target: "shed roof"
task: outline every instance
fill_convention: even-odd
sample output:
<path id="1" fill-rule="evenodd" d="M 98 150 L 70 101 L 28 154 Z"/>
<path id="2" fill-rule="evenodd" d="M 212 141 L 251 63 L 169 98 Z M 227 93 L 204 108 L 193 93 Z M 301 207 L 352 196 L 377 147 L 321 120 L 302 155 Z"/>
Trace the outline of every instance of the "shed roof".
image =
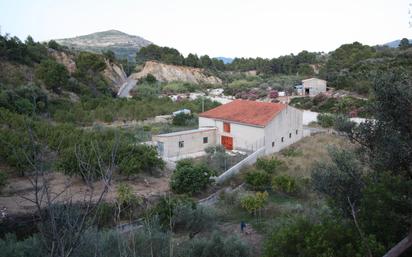
<path id="1" fill-rule="evenodd" d="M 222 105 L 208 111 L 199 114 L 200 117 L 210 118 L 215 119 L 234 122 L 256 126 L 264 127 L 279 113 L 287 107 L 287 104 L 275 103 L 261 102 L 245 100 L 235 100 L 227 104 Z"/>

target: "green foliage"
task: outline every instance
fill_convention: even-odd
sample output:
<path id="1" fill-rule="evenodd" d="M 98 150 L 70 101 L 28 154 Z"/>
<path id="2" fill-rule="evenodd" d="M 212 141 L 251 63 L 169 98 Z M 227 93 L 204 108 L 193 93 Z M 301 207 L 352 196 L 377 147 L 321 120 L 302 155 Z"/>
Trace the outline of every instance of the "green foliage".
<path id="1" fill-rule="evenodd" d="M 268 186 L 270 183 L 270 176 L 266 171 L 258 170 L 252 170 L 245 174 L 245 182 L 255 190 L 266 190 Z"/>
<path id="2" fill-rule="evenodd" d="M 301 150 L 296 147 L 290 146 L 291 147 L 287 147 L 287 148 L 282 150 L 281 153 L 283 156 L 288 157 L 295 157 L 302 156 L 302 154 L 303 154 Z"/>
<path id="3" fill-rule="evenodd" d="M 40 43 L 34 41 L 32 37 L 28 35 L 26 42 L 22 42 L 19 38 L 15 37 L 10 37 L 7 35 L 0 35 L 0 59 L 27 65 L 33 65 L 34 63 L 38 63 L 43 60 L 48 58 L 47 54 L 47 50 L 45 46 Z"/>
<path id="4" fill-rule="evenodd" d="M 293 177 L 286 175 L 279 175 L 272 178 L 272 189 L 275 191 L 289 194 L 293 194 L 297 193 L 298 189 L 298 184 L 297 180 Z"/>
<path id="5" fill-rule="evenodd" d="M 162 92 L 166 94 L 170 94 L 185 93 L 194 92 L 200 89 L 200 86 L 198 85 L 185 82 L 169 82 L 171 83 L 163 84 L 162 87 Z"/>
<path id="6" fill-rule="evenodd" d="M 258 158 L 255 165 L 257 169 L 263 170 L 268 173 L 271 174 L 276 173 L 277 170 L 282 163 L 282 161 L 272 157 L 271 159 L 263 158 Z"/>
<path id="7" fill-rule="evenodd" d="M 339 150 L 335 148 L 329 148 L 329 154 L 332 160 L 332 163 L 324 162 L 320 162 L 315 164 L 312 169 L 311 181 L 314 189 L 318 192 L 326 195 L 332 204 L 332 206 L 341 212 L 345 217 L 351 217 L 351 210 L 348 200 L 352 203 L 357 202 L 362 198 L 362 191 L 365 185 L 363 171 L 364 169 L 359 161 L 357 160 L 356 155 L 352 150 Z"/>
<path id="8" fill-rule="evenodd" d="M 412 175 L 411 162 L 412 164 L 412 111 L 412 103 L 410 100 L 412 97 L 411 77 L 407 70 L 399 69 L 385 70 L 376 73 L 373 85 L 374 102 L 371 107 L 374 114 L 375 121 L 368 121 L 360 124 L 349 136 L 362 146 L 363 153 L 368 154 L 370 163 L 375 169 L 391 171 L 393 173 L 408 177 L 410 179 Z"/>
<path id="9" fill-rule="evenodd" d="M 411 45 L 409 41 L 410 40 L 406 38 L 402 38 L 399 44 L 399 48 L 404 49 L 406 49 L 410 47 Z"/>
<path id="10" fill-rule="evenodd" d="M 6 89 L 4 90 L 0 89 L 0 106 L 9 110 L 15 112 L 23 114 L 31 115 L 47 111 L 48 105 L 48 98 L 45 92 L 35 85 L 27 85 L 23 86 L 18 86 L 13 89 Z"/>
<path id="11" fill-rule="evenodd" d="M 38 235 L 34 235 L 30 237 L 23 240 L 17 240 L 16 236 L 12 234 L 7 234 L 4 239 L 0 239 L 0 255 L 6 257 L 40 257 L 47 256 L 47 252 L 44 247 L 42 240 Z"/>
<path id="12" fill-rule="evenodd" d="M 164 169 L 164 163 L 158 155 L 156 147 L 144 145 L 140 144 L 141 145 L 126 145 L 120 148 L 118 153 L 119 157 L 119 171 L 120 173 L 128 176 L 144 172 L 152 172 L 158 169 Z"/>
<path id="13" fill-rule="evenodd" d="M 362 243 L 357 231 L 347 222 L 326 217 L 321 222 L 312 222 L 306 217 L 297 217 L 290 222 L 283 225 L 279 228 L 273 230 L 265 242 L 264 247 L 264 256 L 268 257 L 272 256 L 295 257 L 295 256 L 310 257 L 316 256 L 323 257 L 333 256 L 337 257 L 358 256 L 356 257 L 367 256 L 368 253 L 366 248 Z M 368 244 L 371 248 L 373 256 L 378 256 L 383 254 L 383 247 L 375 241 L 373 237 L 367 237 Z"/>
<path id="14" fill-rule="evenodd" d="M 66 47 L 63 46 L 59 44 L 54 40 L 50 40 L 47 44 L 48 47 L 55 50 L 60 51 L 66 50 Z"/>
<path id="15" fill-rule="evenodd" d="M 377 241 L 384 245 L 386 249 L 389 249 L 398 243 L 408 232 L 411 225 L 412 207 L 412 181 L 403 178 L 399 176 L 393 176 L 387 172 L 377 175 L 377 178 L 372 177 L 367 181 L 367 185 L 362 192 L 363 196 L 359 204 L 359 211 L 358 218 L 363 230 L 367 233 L 376 236 Z"/>
<path id="16" fill-rule="evenodd" d="M 175 221 L 180 220 L 178 219 L 182 218 L 177 216 L 182 214 L 180 213 L 182 209 L 189 208 L 193 210 L 197 208 L 196 203 L 191 199 L 185 196 L 171 196 L 170 195 L 161 197 L 156 205 L 151 211 L 151 217 L 156 216 L 158 219 L 160 226 L 165 230 L 173 230 L 175 227 Z M 186 225 L 186 223 L 180 223 L 180 225 Z M 184 220 L 180 222 L 185 222 Z"/>
<path id="17" fill-rule="evenodd" d="M 0 189 L 6 185 L 7 183 L 8 176 L 6 172 L 1 170 L 0 171 Z"/>
<path id="18" fill-rule="evenodd" d="M 206 165 L 204 164 L 193 164 L 187 161 L 179 161 L 173 174 L 171 180 L 171 187 L 173 191 L 179 194 L 183 194 L 186 193 L 191 194 L 195 194 L 200 192 L 212 183 L 211 177 L 217 174 Z"/>
<path id="19" fill-rule="evenodd" d="M 107 51 L 102 51 L 102 55 L 111 62 L 112 62 L 116 61 L 116 57 L 114 52 L 111 50 L 105 50 Z"/>
<path id="20" fill-rule="evenodd" d="M 240 203 L 241 207 L 250 213 L 256 215 L 258 211 L 259 211 L 264 207 L 267 202 L 268 198 L 268 194 L 265 190 L 264 192 L 257 192 L 254 194 L 248 194 L 244 196 L 240 199 Z"/>
<path id="21" fill-rule="evenodd" d="M 197 123 L 197 120 L 192 114 L 180 113 L 173 117 L 172 124 L 178 126 L 186 126 L 193 125 Z"/>
<path id="22" fill-rule="evenodd" d="M 185 243 L 183 245 L 178 251 L 176 256 L 181 257 L 191 256 L 202 257 L 246 257 L 250 256 L 250 252 L 249 247 L 236 236 L 231 236 L 227 237 L 215 232 L 210 239 L 200 238 L 196 238 Z"/>
<path id="23" fill-rule="evenodd" d="M 102 56 L 100 55 L 88 52 L 80 52 L 76 58 L 76 62 L 77 72 L 82 73 L 80 74 L 86 73 L 89 71 L 96 72 L 103 71 L 106 66 L 106 65 Z"/>
<path id="24" fill-rule="evenodd" d="M 326 128 L 330 128 L 334 126 L 335 116 L 334 116 L 330 114 L 326 114 L 320 113 L 317 117 L 317 121 L 322 127 Z"/>
<path id="25" fill-rule="evenodd" d="M 58 92 L 62 89 L 65 88 L 68 82 L 69 75 L 67 70 L 64 65 L 58 63 L 52 60 L 44 60 L 39 65 L 36 70 L 36 78 L 42 80 L 48 89 L 55 91 L 53 92 Z"/>

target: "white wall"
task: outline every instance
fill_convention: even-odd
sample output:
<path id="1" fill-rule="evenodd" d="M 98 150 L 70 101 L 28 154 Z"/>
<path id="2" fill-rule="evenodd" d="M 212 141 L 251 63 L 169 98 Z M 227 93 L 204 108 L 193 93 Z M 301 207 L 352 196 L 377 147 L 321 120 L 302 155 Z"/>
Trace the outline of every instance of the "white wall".
<path id="1" fill-rule="evenodd" d="M 178 133 L 177 135 L 173 135 L 176 133 L 165 134 L 154 136 L 152 140 L 157 142 L 161 142 L 165 145 L 163 146 L 164 151 L 162 157 L 168 158 L 172 158 L 179 157 L 190 154 L 197 153 L 203 151 L 207 147 L 216 144 L 216 130 L 213 129 L 209 130 L 205 130 L 189 131 L 185 134 L 186 133 Z M 203 137 L 208 137 L 208 143 L 203 143 Z M 184 145 L 181 149 L 179 146 L 179 141 L 183 141 Z"/>
<path id="2" fill-rule="evenodd" d="M 265 129 L 261 127 L 257 127 L 253 126 L 230 122 L 231 131 L 228 133 L 223 131 L 223 121 L 217 120 L 201 117 L 199 117 L 199 128 L 206 127 L 217 127 L 216 138 L 216 144 L 221 144 L 221 136 L 226 136 L 233 137 L 233 148 L 242 150 L 251 150 L 255 151 L 264 145 L 264 137 Z"/>
<path id="3" fill-rule="evenodd" d="M 303 83 L 302 83 L 304 88 L 303 90 L 303 94 L 305 93 L 305 89 L 308 88 L 309 88 L 309 92 L 310 96 L 314 96 L 320 93 L 325 92 L 326 92 L 327 83 L 325 80 L 317 79 L 310 79 L 306 81 L 303 81 Z"/>
<path id="4" fill-rule="evenodd" d="M 302 111 L 292 107 L 287 106 L 287 108 L 277 115 L 265 128 L 265 142 L 266 154 L 270 154 L 279 151 L 287 146 L 296 142 L 300 140 L 303 136 L 303 127 L 302 123 L 303 115 Z M 272 142 L 274 142 L 274 146 L 272 146 Z M 298 133 L 296 135 L 296 129 Z M 284 138 L 282 143 L 282 137 Z M 291 134 L 291 137 L 288 135 Z"/>

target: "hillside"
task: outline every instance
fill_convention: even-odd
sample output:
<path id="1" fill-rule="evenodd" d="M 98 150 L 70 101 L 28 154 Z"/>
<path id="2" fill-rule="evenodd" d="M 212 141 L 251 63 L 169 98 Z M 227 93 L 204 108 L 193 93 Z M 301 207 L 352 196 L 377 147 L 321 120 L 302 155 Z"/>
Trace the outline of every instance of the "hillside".
<path id="1" fill-rule="evenodd" d="M 181 81 L 196 84 L 221 84 L 222 80 L 220 78 L 210 75 L 210 76 L 205 73 L 203 69 L 190 67 L 173 65 L 161 63 L 153 61 L 147 61 L 140 72 L 134 73 L 130 75 L 130 78 L 137 80 L 148 75 L 148 74 L 152 74 L 159 81 L 164 82 Z"/>
<path id="2" fill-rule="evenodd" d="M 56 39 L 59 44 L 73 48 L 77 50 L 88 51 L 96 53 L 100 53 L 103 51 L 111 50 L 115 53 L 117 58 L 123 59 L 134 60 L 135 53 L 141 48 L 149 45 L 153 43 L 141 37 L 127 34 L 120 31 L 114 30 L 107 30 L 109 31 L 98 32 L 86 35 L 75 37 L 74 38 Z"/>
<path id="3" fill-rule="evenodd" d="M 397 40 L 393 41 L 383 44 L 385 46 L 392 48 L 397 48 L 399 45 L 401 40 Z M 409 39 L 409 43 L 412 44 L 412 39 Z"/>

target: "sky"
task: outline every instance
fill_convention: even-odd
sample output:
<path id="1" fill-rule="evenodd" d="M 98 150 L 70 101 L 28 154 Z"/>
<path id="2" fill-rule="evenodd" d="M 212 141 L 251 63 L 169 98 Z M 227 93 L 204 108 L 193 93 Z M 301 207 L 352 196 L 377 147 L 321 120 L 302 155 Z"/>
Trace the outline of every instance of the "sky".
<path id="1" fill-rule="evenodd" d="M 116 29 L 129 34 L 140 36 L 158 45 L 173 47 L 185 55 L 189 53 L 204 54 L 214 57 L 220 56 L 231 57 L 260 57 L 271 58 L 292 53 L 296 54 L 303 50 L 322 52 L 330 52 L 345 43 L 359 42 L 371 45 L 381 44 L 405 37 L 412 38 L 412 29 L 409 25 L 412 9 L 412 0 L 258 0 L 102 0 L 0 0 L 0 18 L 1 34 L 9 33 L 23 39 L 30 35 L 37 41 L 71 37 L 112 29 Z"/>

